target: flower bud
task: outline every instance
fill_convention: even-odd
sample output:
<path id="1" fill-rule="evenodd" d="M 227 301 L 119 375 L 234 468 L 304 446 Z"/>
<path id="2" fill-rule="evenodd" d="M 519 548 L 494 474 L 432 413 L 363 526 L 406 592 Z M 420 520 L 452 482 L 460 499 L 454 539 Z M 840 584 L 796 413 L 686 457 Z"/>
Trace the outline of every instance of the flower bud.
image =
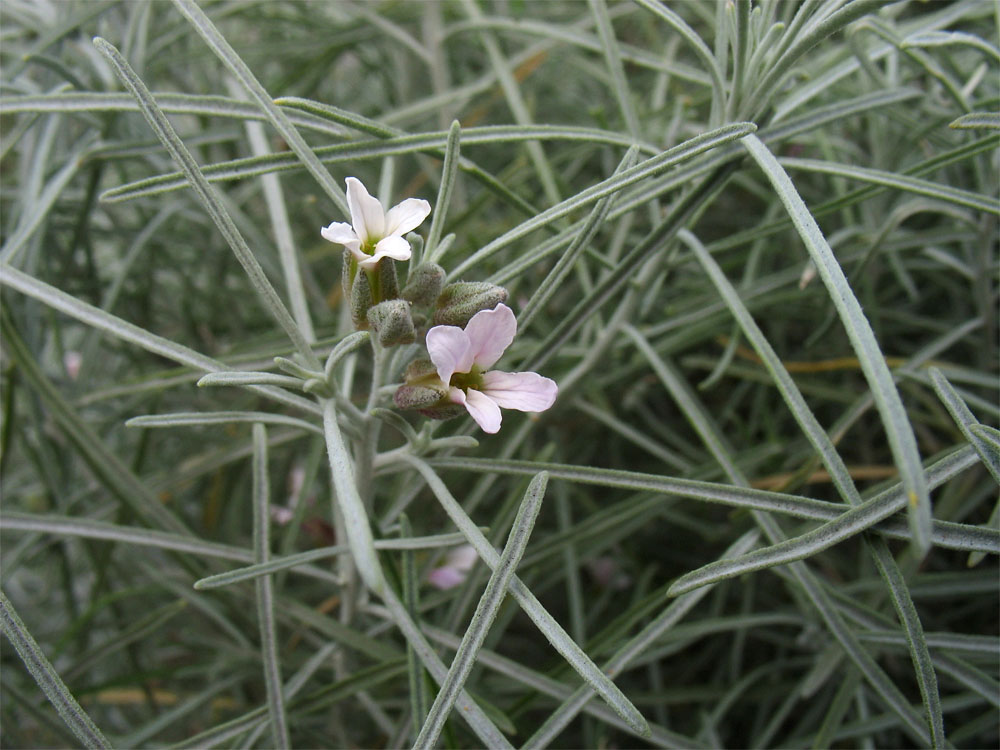
<path id="1" fill-rule="evenodd" d="M 351 316 L 356 329 L 361 330 L 369 328 L 367 313 L 373 304 L 372 292 L 367 274 L 362 272 L 355 275 L 350 291 Z"/>
<path id="2" fill-rule="evenodd" d="M 444 389 L 444 393 L 447 394 L 447 387 L 443 384 L 438 376 L 436 367 L 430 359 L 426 358 L 418 358 L 409 363 L 404 374 L 404 379 L 407 384 L 435 384 Z"/>
<path id="3" fill-rule="evenodd" d="M 419 234 L 415 232 L 410 232 L 404 237 L 411 247 L 411 259 L 421 259 L 424 247 L 424 238 Z"/>
<path id="4" fill-rule="evenodd" d="M 375 272 L 378 276 L 378 288 L 377 301 L 379 302 L 399 298 L 399 289 L 395 261 L 387 257 L 383 257 L 378 263 Z"/>
<path id="5" fill-rule="evenodd" d="M 412 385 L 404 384 L 398 387 L 394 395 L 394 402 L 400 408 L 406 410 L 417 410 L 429 408 L 438 404 L 445 397 L 440 389 L 421 385 Z"/>
<path id="6" fill-rule="evenodd" d="M 402 291 L 401 296 L 415 305 L 426 306 L 432 305 L 437 299 L 441 293 L 446 273 L 442 267 L 435 263 L 423 263 L 411 272 L 410 278 Z"/>
<path id="7" fill-rule="evenodd" d="M 352 291 L 353 283 L 358 271 L 357 261 L 349 250 L 345 249 L 343 253 L 342 270 L 342 287 L 345 300 L 350 300 Z"/>
<path id="8" fill-rule="evenodd" d="M 456 282 L 445 287 L 438 299 L 434 319 L 435 325 L 447 325 L 464 327 L 475 314 L 482 310 L 492 309 L 507 299 L 508 293 L 505 288 L 486 282 Z"/>
<path id="9" fill-rule="evenodd" d="M 429 359 L 417 359 L 408 366 L 405 375 L 405 383 L 398 388 L 394 395 L 394 401 L 400 409 L 416 410 L 424 416 L 434 419 L 449 419 L 466 413 L 464 407 L 454 403 L 448 398 L 449 388 L 439 378 L 434 364 Z"/>
<path id="10" fill-rule="evenodd" d="M 367 314 L 367 320 L 377 336 L 379 344 L 386 347 L 407 343 L 412 343 L 416 340 L 414 326 L 410 313 L 410 304 L 402 299 L 392 299 L 380 303 L 368 309 Z"/>

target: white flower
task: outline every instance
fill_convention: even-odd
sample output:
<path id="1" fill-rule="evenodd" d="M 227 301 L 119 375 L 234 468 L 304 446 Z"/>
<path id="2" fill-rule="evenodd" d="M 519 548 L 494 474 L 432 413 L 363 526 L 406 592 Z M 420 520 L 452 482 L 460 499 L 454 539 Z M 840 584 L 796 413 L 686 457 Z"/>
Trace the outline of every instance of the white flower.
<path id="1" fill-rule="evenodd" d="M 420 225 L 431 211 L 431 206 L 426 200 L 409 198 L 401 202 L 385 213 L 379 201 L 368 193 L 358 178 L 348 177 L 346 181 L 347 187 L 347 198 L 351 216 L 351 224 L 335 222 L 321 229 L 321 235 L 329 241 L 343 245 L 350 251 L 361 269 L 372 271 L 383 256 L 402 261 L 409 260 L 411 253 L 410 246 L 403 236 Z"/>
<path id="2" fill-rule="evenodd" d="M 464 330 L 455 326 L 436 326 L 428 331 L 426 341 L 428 352 L 442 382 L 449 387 L 449 397 L 452 402 L 463 405 L 482 429 L 488 433 L 496 433 L 501 425 L 500 407 L 529 412 L 539 412 L 548 409 L 556 398 L 558 390 L 556 382 L 532 372 L 511 373 L 486 370 L 496 363 L 513 340 L 517 326 L 515 316 L 510 308 L 500 302 L 493 310 L 481 310 L 470 319 Z"/>

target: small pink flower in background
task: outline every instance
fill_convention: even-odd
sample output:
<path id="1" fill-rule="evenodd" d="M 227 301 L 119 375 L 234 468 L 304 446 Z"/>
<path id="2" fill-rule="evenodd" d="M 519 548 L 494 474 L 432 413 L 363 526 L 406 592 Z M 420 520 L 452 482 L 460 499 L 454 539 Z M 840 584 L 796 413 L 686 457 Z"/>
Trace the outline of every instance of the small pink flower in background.
<path id="1" fill-rule="evenodd" d="M 402 236 L 419 226 L 431 211 L 431 206 L 426 200 L 409 198 L 385 212 L 380 201 L 370 195 L 358 178 L 348 177 L 346 181 L 348 203 L 351 215 L 351 224 L 335 222 L 321 229 L 321 235 L 329 241 L 345 246 L 357 261 L 360 268 L 372 271 L 383 256 L 402 261 L 409 260 L 411 253 L 410 245 Z"/>
<path id="2" fill-rule="evenodd" d="M 299 500 L 299 494 L 304 483 L 305 475 L 305 467 L 301 464 L 295 464 L 290 471 L 287 480 L 288 500 L 285 506 L 272 505 L 270 509 L 272 520 L 277 524 L 283 526 L 288 524 L 293 518 L 295 508 Z M 312 495 L 306 500 L 309 505 L 314 499 Z"/>
<path id="3" fill-rule="evenodd" d="M 616 559 L 610 556 L 602 556 L 590 560 L 586 566 L 591 575 L 600 586 L 617 590 L 622 590 L 628 588 L 632 582 L 631 576 L 622 571 L 620 566 Z"/>
<path id="4" fill-rule="evenodd" d="M 64 353 L 63 362 L 67 374 L 71 380 L 76 380 L 82 366 L 82 354 L 77 351 L 69 350 Z"/>
<path id="5" fill-rule="evenodd" d="M 282 506 L 276 506 L 272 505 L 270 509 L 272 519 L 278 526 L 285 526 L 292 520 L 294 512 L 293 508 Z"/>
<path id="6" fill-rule="evenodd" d="M 809 261 L 804 268 L 799 281 L 799 289 L 804 290 L 815 277 L 817 273 L 816 265 L 811 261 Z"/>
<path id="7" fill-rule="evenodd" d="M 500 407 L 527 412 L 546 411 L 554 402 L 559 388 L 554 381 L 532 372 L 511 373 L 486 370 L 498 361 L 516 335 L 516 319 L 511 309 L 500 302 L 493 310 L 481 310 L 470 319 L 464 330 L 455 326 L 436 326 L 427 332 L 426 343 L 430 358 L 442 382 L 449 387 L 449 398 L 454 403 L 463 405 L 481 428 L 488 433 L 496 433 L 501 425 Z"/>
<path id="8" fill-rule="evenodd" d="M 466 544 L 455 548 L 447 553 L 445 565 L 431 571 L 428 576 L 428 582 L 435 587 L 442 590 L 447 590 L 464 582 L 478 558 L 476 551 L 471 545 Z"/>

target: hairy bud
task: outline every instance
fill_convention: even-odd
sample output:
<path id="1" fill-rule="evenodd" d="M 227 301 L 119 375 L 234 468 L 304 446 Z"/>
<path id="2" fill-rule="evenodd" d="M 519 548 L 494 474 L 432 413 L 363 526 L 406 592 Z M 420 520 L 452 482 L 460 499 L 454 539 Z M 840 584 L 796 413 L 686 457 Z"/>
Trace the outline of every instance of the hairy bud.
<path id="1" fill-rule="evenodd" d="M 464 328 L 470 319 L 479 311 L 493 308 L 507 299 L 508 293 L 505 288 L 486 282 L 456 282 L 445 287 L 438 298 L 433 320 L 436 325 L 450 325 Z"/>
<path id="2" fill-rule="evenodd" d="M 373 297 L 367 273 L 362 272 L 355 275 L 350 291 L 350 305 L 352 320 L 356 329 L 363 330 L 369 328 L 367 313 L 373 304 Z"/>
<path id="3" fill-rule="evenodd" d="M 400 344 L 411 343 L 415 342 L 415 333 L 413 321 L 410 312 L 410 304 L 402 299 L 392 299 L 380 303 L 368 309 L 367 314 L 367 321 L 376 334 L 379 342 L 384 348 Z"/>
<path id="4" fill-rule="evenodd" d="M 356 260 L 349 250 L 344 249 L 342 259 L 342 287 L 345 300 L 350 300 L 351 298 L 353 283 L 358 271 L 358 266 Z"/>
<path id="5" fill-rule="evenodd" d="M 440 389 L 426 386 L 405 384 L 398 387 L 394 395 L 394 402 L 400 408 L 406 410 L 419 410 L 436 406 L 444 397 Z"/>
<path id="6" fill-rule="evenodd" d="M 388 257 L 384 257 L 378 262 L 375 273 L 378 275 L 378 287 L 377 302 L 395 299 L 399 297 L 399 289 L 395 261 Z"/>
<path id="7" fill-rule="evenodd" d="M 405 375 L 405 383 L 398 388 L 394 395 L 394 402 L 400 409 L 415 410 L 429 418 L 443 420 L 459 416 L 467 412 L 463 407 L 450 401 L 448 397 L 449 389 L 439 378 L 435 367 L 429 359 L 417 359 L 408 366 Z"/>
<path id="8" fill-rule="evenodd" d="M 438 298 L 441 293 L 446 273 L 442 267 L 435 263 L 424 263 L 413 270 L 407 283 L 402 291 L 401 296 L 415 305 L 424 306 L 432 305 Z"/>

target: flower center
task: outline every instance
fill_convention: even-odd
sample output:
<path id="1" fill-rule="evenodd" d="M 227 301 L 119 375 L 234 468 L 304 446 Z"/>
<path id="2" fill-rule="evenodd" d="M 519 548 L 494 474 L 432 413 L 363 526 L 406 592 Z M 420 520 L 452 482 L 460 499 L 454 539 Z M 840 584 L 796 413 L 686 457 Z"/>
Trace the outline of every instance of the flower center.
<path id="1" fill-rule="evenodd" d="M 484 386 L 483 376 L 478 366 L 473 365 L 470 371 L 466 373 L 454 373 L 449 385 L 465 390 L 471 389 L 482 390 Z"/>

